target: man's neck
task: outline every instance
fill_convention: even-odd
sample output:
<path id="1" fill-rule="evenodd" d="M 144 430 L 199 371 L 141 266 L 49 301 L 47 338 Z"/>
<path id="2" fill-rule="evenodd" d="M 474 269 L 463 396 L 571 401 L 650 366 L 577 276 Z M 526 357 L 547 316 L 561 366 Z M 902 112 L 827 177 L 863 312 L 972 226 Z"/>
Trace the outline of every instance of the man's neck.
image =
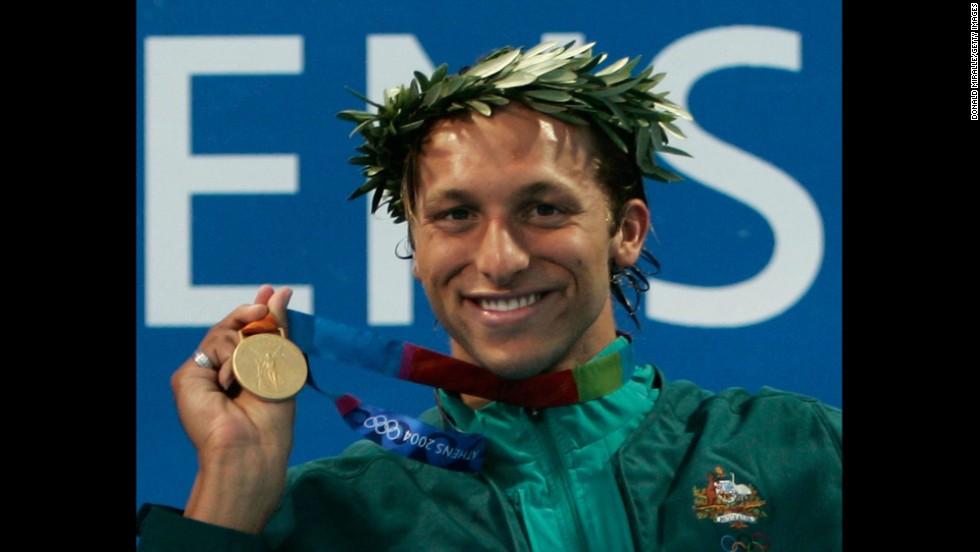
<path id="1" fill-rule="evenodd" d="M 480 409 L 493 402 L 492 400 L 472 395 L 464 394 L 459 394 L 462 401 L 466 406 L 475 411 Z"/>

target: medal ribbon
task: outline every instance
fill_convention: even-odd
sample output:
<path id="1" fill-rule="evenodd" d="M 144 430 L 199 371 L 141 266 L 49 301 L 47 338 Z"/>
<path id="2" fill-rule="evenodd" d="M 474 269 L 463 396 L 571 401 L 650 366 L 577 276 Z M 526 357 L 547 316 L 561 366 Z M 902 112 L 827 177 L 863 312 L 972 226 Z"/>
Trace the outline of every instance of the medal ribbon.
<path id="1" fill-rule="evenodd" d="M 390 377 L 515 405 L 533 408 L 569 405 L 598 398 L 618 389 L 633 375 L 632 347 L 627 347 L 570 370 L 540 374 L 529 378 L 515 380 L 502 378 L 481 367 L 417 345 L 383 337 L 375 333 L 297 311 L 287 310 L 289 339 L 307 355 L 333 362 L 352 365 Z M 486 446 L 484 435 L 460 432 L 449 422 L 446 431 L 413 418 L 368 405 L 349 394 L 339 396 L 324 393 L 331 397 L 348 425 L 363 437 L 393 452 L 447 469 L 476 472 L 482 468 Z M 274 331 L 279 327 L 271 314 L 264 319 L 249 324 L 241 331 L 246 334 Z M 311 371 L 307 377 L 311 387 L 323 393 L 314 383 Z"/>
<path id="2" fill-rule="evenodd" d="M 307 354 L 331 361 L 355 365 L 364 369 L 400 379 L 443 389 L 450 392 L 463 393 L 505 403 L 533 408 L 561 406 L 583 402 L 601 397 L 619 388 L 631 378 L 634 366 L 631 346 L 568 370 L 540 374 L 524 379 L 506 379 L 478 366 L 420 346 L 382 337 L 369 331 L 355 328 L 309 314 L 288 310 L 290 339 Z"/>
<path id="3" fill-rule="evenodd" d="M 457 471 L 479 472 L 484 463 L 486 444 L 485 436 L 477 433 L 462 433 L 449 424 L 446 431 L 416 419 L 363 404 L 352 395 L 346 394 L 335 400 L 338 409 L 348 425 L 363 437 L 395 453 L 436 466 Z"/>

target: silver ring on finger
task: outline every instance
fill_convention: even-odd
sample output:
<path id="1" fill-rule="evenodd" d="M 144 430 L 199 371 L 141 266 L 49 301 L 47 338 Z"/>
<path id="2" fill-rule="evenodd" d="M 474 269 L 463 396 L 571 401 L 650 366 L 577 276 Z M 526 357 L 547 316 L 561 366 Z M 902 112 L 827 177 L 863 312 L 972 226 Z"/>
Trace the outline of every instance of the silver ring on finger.
<path id="1" fill-rule="evenodd" d="M 199 349 L 193 353 L 193 359 L 196 364 L 202 368 L 213 369 L 215 366 L 211 359 L 201 350 Z"/>

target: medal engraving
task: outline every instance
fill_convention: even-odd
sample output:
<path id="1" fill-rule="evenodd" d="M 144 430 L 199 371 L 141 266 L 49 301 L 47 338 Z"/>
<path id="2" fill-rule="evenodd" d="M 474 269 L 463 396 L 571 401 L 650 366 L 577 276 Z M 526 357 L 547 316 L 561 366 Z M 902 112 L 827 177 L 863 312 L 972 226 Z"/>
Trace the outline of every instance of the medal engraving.
<path id="1" fill-rule="evenodd" d="M 244 337 L 237 346 L 232 357 L 233 372 L 240 385 L 245 389 L 261 398 L 272 401 L 286 400 L 297 394 L 305 384 L 308 370 L 306 360 L 299 348 L 280 334 L 263 333 Z"/>

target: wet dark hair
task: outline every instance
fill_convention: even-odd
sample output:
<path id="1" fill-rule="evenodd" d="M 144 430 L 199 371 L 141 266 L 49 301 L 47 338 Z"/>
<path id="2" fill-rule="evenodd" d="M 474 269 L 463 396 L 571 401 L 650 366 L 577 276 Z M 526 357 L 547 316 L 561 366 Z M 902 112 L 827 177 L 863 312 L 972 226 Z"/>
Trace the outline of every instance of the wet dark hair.
<path id="1" fill-rule="evenodd" d="M 611 232 L 615 232 L 622 223 L 626 204 L 630 199 L 639 199 L 649 206 L 645 193 L 643 177 L 635 161 L 635 152 L 631 146 L 628 152 L 623 152 L 600 130 L 591 125 L 590 132 L 596 148 L 596 176 L 604 186 L 613 216 Z M 648 276 L 654 276 L 659 273 L 661 264 L 644 245 L 636 264 L 626 267 L 620 267 L 614 262 L 610 262 L 610 286 L 612 296 L 625 310 L 638 329 L 642 326 L 637 315 L 643 295 L 650 288 Z M 651 267 L 647 270 L 641 269 L 639 264 L 646 264 Z M 626 144 L 634 144 L 631 140 Z"/>

